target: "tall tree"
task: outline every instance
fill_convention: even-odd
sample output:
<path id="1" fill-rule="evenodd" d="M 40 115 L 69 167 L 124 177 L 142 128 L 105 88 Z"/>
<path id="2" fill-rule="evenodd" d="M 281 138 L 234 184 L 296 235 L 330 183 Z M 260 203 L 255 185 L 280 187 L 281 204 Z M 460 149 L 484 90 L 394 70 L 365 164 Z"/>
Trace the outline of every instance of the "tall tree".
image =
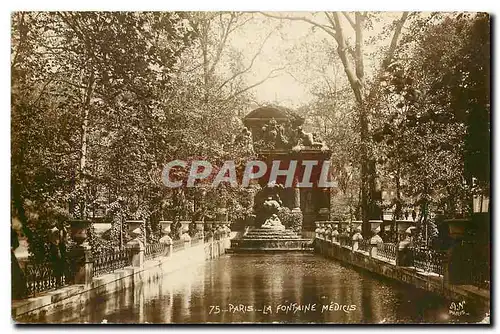
<path id="1" fill-rule="evenodd" d="M 385 53 L 377 74 L 369 87 L 367 87 L 365 68 L 365 31 L 372 18 L 366 12 L 356 12 L 352 13 L 342 12 L 324 12 L 322 20 L 315 17 L 281 15 L 262 13 L 267 16 L 283 20 L 304 21 L 328 34 L 336 44 L 337 55 L 340 59 L 356 102 L 356 107 L 358 114 L 360 143 L 361 177 L 360 189 L 361 195 L 361 205 L 364 230 L 363 234 L 369 234 L 368 220 L 377 214 L 373 204 L 376 196 L 375 181 L 375 162 L 369 151 L 369 118 L 371 107 L 369 101 L 373 98 L 369 95 L 377 90 L 380 81 L 379 77 L 390 63 L 399 41 L 403 27 L 409 15 L 408 11 L 403 13 L 393 22 L 391 42 Z M 354 33 L 354 47 L 350 42 L 349 33 Z"/>

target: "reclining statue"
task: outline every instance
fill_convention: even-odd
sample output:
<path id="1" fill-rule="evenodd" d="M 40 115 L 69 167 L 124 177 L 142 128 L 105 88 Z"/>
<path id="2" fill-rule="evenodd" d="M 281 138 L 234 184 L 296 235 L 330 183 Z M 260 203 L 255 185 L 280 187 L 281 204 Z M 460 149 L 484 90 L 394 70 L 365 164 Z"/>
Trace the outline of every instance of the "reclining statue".
<path id="1" fill-rule="evenodd" d="M 266 228 L 280 230 L 285 230 L 285 227 L 281 222 L 277 215 L 278 214 L 272 214 L 271 217 L 268 218 L 262 226 L 262 228 Z"/>

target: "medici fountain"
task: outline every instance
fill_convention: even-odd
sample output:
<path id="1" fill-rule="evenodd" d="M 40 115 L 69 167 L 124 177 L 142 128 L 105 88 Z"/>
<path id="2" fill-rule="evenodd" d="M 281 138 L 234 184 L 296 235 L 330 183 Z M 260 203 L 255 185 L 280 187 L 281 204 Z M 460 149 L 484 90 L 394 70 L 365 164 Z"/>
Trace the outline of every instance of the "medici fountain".
<path id="1" fill-rule="evenodd" d="M 265 175 L 249 186 L 253 214 L 247 219 L 245 229 L 241 236 L 232 240 L 231 251 L 237 252 L 254 251 L 285 251 L 310 249 L 315 227 L 314 222 L 330 220 L 330 187 L 326 187 L 322 181 L 329 174 L 328 165 L 324 173 L 323 163 L 329 160 L 331 152 L 317 135 L 305 132 L 302 127 L 305 119 L 286 109 L 274 107 L 261 107 L 249 113 L 243 120 L 245 126 L 243 133 L 247 135 L 259 160 L 265 162 L 267 169 Z M 295 169 L 291 183 L 285 171 Z M 280 171 L 275 177 L 271 177 L 274 164 Z"/>

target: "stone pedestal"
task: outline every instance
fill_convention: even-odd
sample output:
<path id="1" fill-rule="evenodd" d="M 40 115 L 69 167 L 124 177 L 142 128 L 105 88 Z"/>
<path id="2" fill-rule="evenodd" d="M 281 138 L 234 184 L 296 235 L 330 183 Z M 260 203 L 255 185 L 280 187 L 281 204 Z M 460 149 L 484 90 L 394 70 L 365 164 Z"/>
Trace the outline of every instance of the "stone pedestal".
<path id="1" fill-rule="evenodd" d="M 315 230 L 315 238 L 319 238 L 320 236 L 320 222 L 315 222 L 316 227 Z"/>
<path id="2" fill-rule="evenodd" d="M 161 238 L 160 238 L 159 242 L 163 244 L 167 245 L 168 249 L 169 248 L 168 252 L 168 256 L 172 256 L 173 252 L 173 242 L 172 238 L 168 235 L 165 235 Z"/>
<path id="3" fill-rule="evenodd" d="M 126 244 L 126 248 L 130 251 L 132 260 L 131 261 L 131 265 L 135 267 L 139 267 L 142 268 L 144 263 L 144 244 L 140 241 L 136 239 L 130 241 Z"/>
<path id="4" fill-rule="evenodd" d="M 329 241 L 330 242 L 332 241 L 331 236 L 332 238 L 332 225 L 328 223 L 326 224 L 325 233 L 325 240 Z"/>
<path id="5" fill-rule="evenodd" d="M 93 271 L 93 263 L 91 249 L 90 245 L 77 245 L 71 250 L 70 255 L 73 265 L 73 280 L 74 284 L 84 284 L 86 285 L 92 283 Z"/>
<path id="6" fill-rule="evenodd" d="M 332 242 L 337 242 L 338 244 L 339 240 L 339 234 L 340 234 L 336 227 L 334 225 L 332 233 Z"/>
<path id="7" fill-rule="evenodd" d="M 184 241 L 184 248 L 189 248 L 191 245 L 191 238 L 187 232 L 184 232 L 181 236 L 181 238 L 180 239 Z"/>

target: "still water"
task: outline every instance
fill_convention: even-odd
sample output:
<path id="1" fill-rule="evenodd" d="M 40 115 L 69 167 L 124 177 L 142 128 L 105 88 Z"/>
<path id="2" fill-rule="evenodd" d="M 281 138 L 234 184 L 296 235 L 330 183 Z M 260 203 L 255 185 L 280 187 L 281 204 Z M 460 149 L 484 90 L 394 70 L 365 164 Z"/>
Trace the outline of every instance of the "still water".
<path id="1" fill-rule="evenodd" d="M 440 298 L 341 264 L 314 254 L 291 254 L 269 255 L 228 254 L 221 257 L 166 276 L 93 302 L 77 314 L 55 314 L 46 318 L 47 322 L 128 323 L 245 323 L 251 322 L 310 323 L 426 323 L 473 322 L 481 320 L 481 315 L 470 315 L 458 319 L 449 313 L 450 303 Z"/>

